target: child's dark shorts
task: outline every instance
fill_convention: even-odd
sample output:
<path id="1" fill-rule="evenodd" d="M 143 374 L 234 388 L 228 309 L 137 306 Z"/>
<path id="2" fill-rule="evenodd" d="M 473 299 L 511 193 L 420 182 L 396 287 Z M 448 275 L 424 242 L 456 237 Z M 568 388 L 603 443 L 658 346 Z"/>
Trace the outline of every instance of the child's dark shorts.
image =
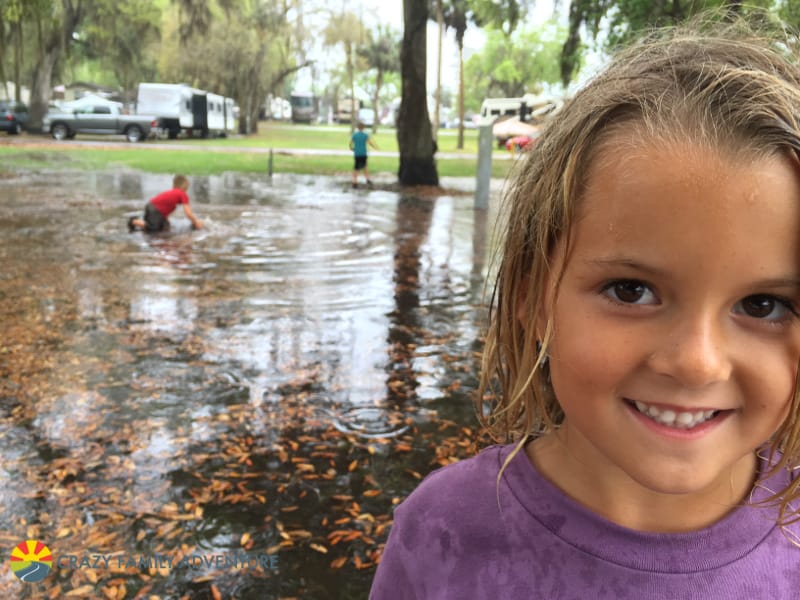
<path id="1" fill-rule="evenodd" d="M 355 159 L 354 170 L 360 170 L 366 167 L 367 165 L 367 156 L 355 156 Z"/>
<path id="2" fill-rule="evenodd" d="M 145 231 L 150 232 L 157 232 L 169 230 L 170 227 L 168 219 L 161 214 L 149 201 L 146 205 L 144 217 L 145 225 Z"/>

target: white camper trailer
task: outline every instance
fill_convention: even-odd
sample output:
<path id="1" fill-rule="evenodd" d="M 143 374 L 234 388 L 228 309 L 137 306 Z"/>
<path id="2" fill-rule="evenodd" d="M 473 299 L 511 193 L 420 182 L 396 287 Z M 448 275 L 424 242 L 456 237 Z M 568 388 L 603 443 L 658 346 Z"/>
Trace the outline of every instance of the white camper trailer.
<path id="1" fill-rule="evenodd" d="M 170 139 L 175 139 L 181 133 L 190 136 L 208 137 L 209 135 L 222 136 L 236 131 L 236 121 L 238 109 L 233 99 L 194 88 L 186 84 L 140 83 L 138 89 L 136 107 L 137 114 L 157 115 L 162 129 L 167 131 Z"/>
<path id="2" fill-rule="evenodd" d="M 239 109 L 234 100 L 226 97 L 224 100 L 225 134 L 233 134 L 237 132 L 237 125 L 239 114 Z"/>
<path id="3" fill-rule="evenodd" d="M 137 114 L 146 114 L 158 116 L 163 129 L 167 130 L 170 139 L 176 138 L 180 132 L 184 132 L 191 135 L 196 132 L 206 136 L 208 132 L 207 119 L 207 105 L 206 92 L 196 89 L 184 84 L 140 83 L 138 88 L 136 110 Z"/>
<path id="4" fill-rule="evenodd" d="M 222 136 L 226 135 L 225 122 L 225 107 L 224 103 L 225 99 L 223 96 L 208 92 L 206 96 L 207 104 L 207 126 L 210 136 Z"/>

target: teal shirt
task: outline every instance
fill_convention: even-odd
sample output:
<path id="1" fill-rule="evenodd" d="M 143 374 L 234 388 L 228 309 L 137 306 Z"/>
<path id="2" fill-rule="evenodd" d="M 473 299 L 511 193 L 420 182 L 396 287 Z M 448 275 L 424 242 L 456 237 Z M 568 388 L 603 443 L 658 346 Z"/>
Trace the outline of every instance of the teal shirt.
<path id="1" fill-rule="evenodd" d="M 353 143 L 353 148 L 354 156 L 358 157 L 367 156 L 367 143 L 369 136 L 366 132 L 358 130 L 352 134 L 351 139 Z"/>

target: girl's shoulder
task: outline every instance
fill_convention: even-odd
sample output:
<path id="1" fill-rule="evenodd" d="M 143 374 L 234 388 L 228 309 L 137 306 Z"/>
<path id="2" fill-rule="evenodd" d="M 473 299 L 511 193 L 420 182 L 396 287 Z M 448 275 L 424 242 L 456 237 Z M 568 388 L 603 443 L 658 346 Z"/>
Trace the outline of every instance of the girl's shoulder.
<path id="1" fill-rule="evenodd" d="M 513 446 L 494 445 L 486 448 L 473 457 L 440 468 L 427 475 L 418 486 L 398 507 L 399 511 L 419 512 L 420 511 L 450 514 L 455 510 L 463 510 L 468 508 L 473 511 L 496 508 L 498 477 L 504 462 L 513 449 Z"/>

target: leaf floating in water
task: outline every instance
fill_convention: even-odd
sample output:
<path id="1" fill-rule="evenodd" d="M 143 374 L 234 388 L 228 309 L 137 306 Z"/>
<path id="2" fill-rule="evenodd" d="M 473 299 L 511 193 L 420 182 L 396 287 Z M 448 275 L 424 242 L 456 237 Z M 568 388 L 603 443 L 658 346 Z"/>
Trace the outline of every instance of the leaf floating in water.
<path id="1" fill-rule="evenodd" d="M 422 479 L 422 475 L 418 472 L 411 469 L 406 468 L 404 471 L 416 479 Z"/>
<path id="2" fill-rule="evenodd" d="M 323 545 L 314 543 L 310 543 L 309 546 L 312 549 L 318 552 L 323 554 L 327 554 L 328 553 L 328 549 L 324 546 Z"/>
<path id="3" fill-rule="evenodd" d="M 73 597 L 88 598 L 94 596 L 94 587 L 87 584 L 73 589 L 63 595 L 66 597 Z"/>

